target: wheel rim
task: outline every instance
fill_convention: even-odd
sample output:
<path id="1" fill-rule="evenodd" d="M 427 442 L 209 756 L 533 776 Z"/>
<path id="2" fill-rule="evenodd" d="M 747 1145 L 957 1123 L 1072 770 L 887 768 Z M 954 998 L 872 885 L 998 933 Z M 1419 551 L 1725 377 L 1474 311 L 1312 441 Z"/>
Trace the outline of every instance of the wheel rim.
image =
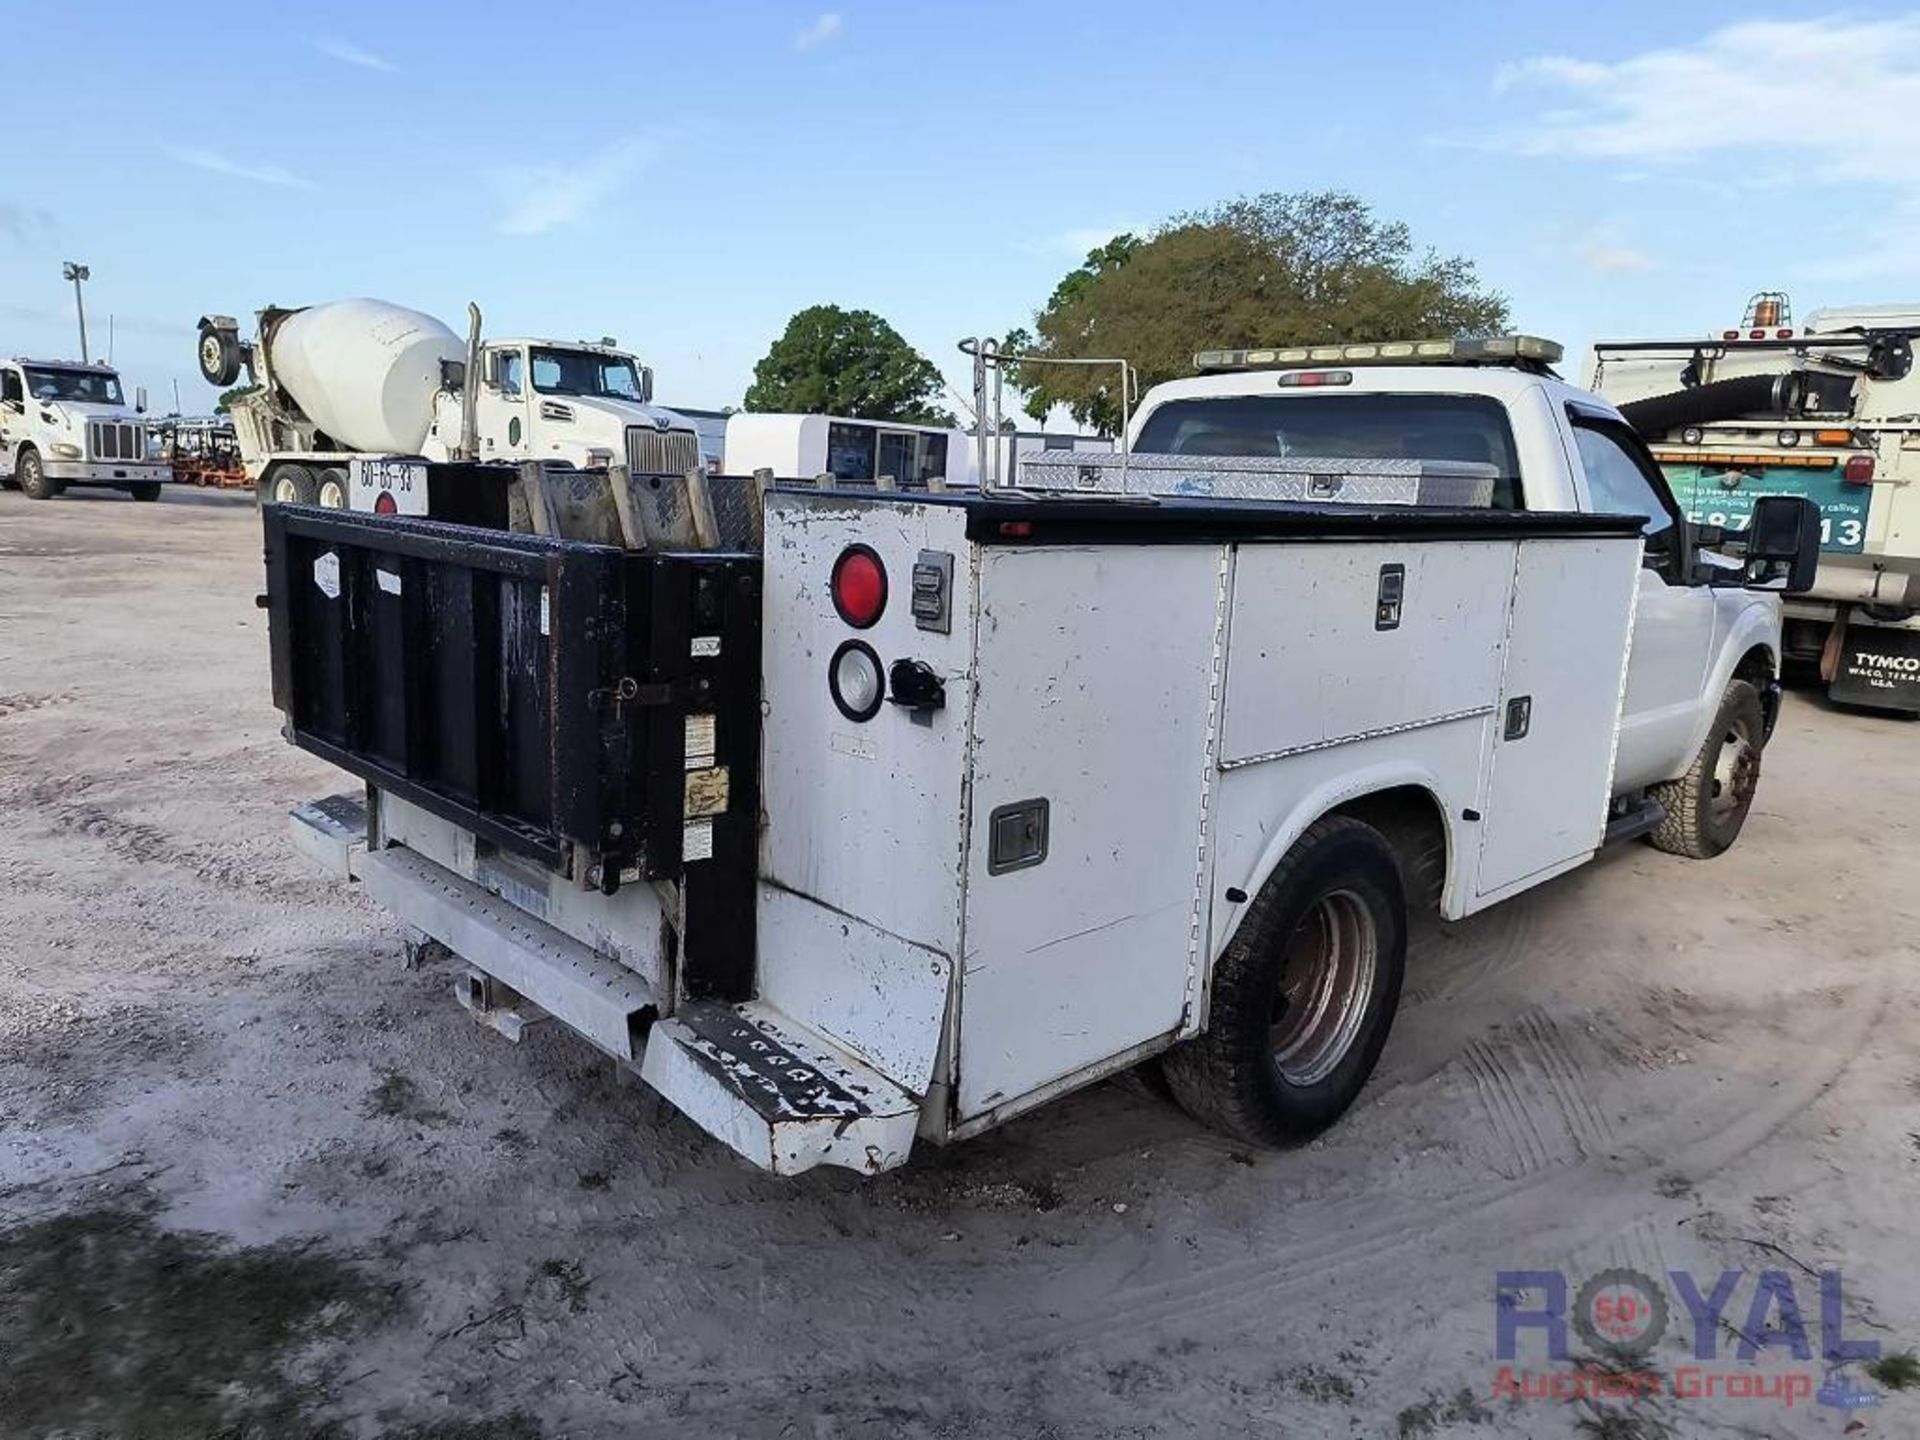
<path id="1" fill-rule="evenodd" d="M 324 508 L 345 508 L 346 501 L 343 487 L 336 481 L 329 480 L 322 483 L 318 493 L 318 504 Z"/>
<path id="2" fill-rule="evenodd" d="M 283 476 L 275 479 L 273 487 L 273 498 L 278 503 L 296 503 L 298 499 L 298 492 L 297 488 L 291 479 Z"/>
<path id="3" fill-rule="evenodd" d="M 1371 911 L 1354 891 L 1342 889 L 1321 896 L 1286 941 L 1270 1024 L 1272 1056 L 1283 1080 L 1298 1087 L 1318 1083 L 1334 1070 L 1349 1051 L 1362 1026 L 1378 963 L 1378 931 Z"/>
<path id="4" fill-rule="evenodd" d="M 1719 751 L 1716 757 L 1708 797 L 1709 814 L 1716 824 L 1723 823 L 1745 809 L 1755 793 L 1760 769 L 1760 751 L 1754 743 L 1746 720 L 1740 718 L 1730 724 L 1722 736 Z"/>
<path id="5" fill-rule="evenodd" d="M 209 334 L 203 337 L 201 345 L 201 358 L 204 371 L 210 375 L 219 373 L 221 366 L 221 346 L 216 336 Z"/>

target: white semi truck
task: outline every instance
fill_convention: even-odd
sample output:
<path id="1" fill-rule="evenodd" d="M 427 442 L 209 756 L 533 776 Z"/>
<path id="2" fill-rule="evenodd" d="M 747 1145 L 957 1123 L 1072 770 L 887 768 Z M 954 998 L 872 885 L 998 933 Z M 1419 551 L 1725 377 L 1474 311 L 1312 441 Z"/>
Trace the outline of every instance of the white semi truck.
<path id="1" fill-rule="evenodd" d="M 410 926 L 414 953 L 454 952 L 460 1003 L 508 1037 L 555 1019 L 633 1071 L 724 1144 L 778 1174 L 828 1164 L 873 1173 L 904 1163 L 915 1141 L 955 1142 L 1123 1068 L 1154 1059 L 1192 1115 L 1252 1143 L 1286 1143 L 1331 1124 L 1358 1096 L 1384 1044 L 1401 992 L 1410 912 L 1464 917 L 1589 861 L 1605 844 L 1643 834 L 1664 851 L 1706 858 L 1734 843 L 1752 803 L 1777 696 L 1781 590 L 1811 582 L 1819 516 L 1804 498 L 1761 499 L 1735 556 L 1707 554 L 1642 443 L 1611 405 L 1554 377 L 1558 346 L 1512 338 L 1207 354 L 1204 375 L 1149 392 L 1118 455 L 1034 458 L 1011 485 L 919 490 L 690 476 L 687 494 L 732 486 L 756 507 L 717 547 L 635 546 L 272 504 L 264 510 L 274 694 L 291 741 L 359 776 L 364 787 L 296 810 L 295 840 Z"/>
<path id="2" fill-rule="evenodd" d="M 154 452 L 145 413 L 145 392 L 139 390 L 132 406 L 127 405 L 118 372 L 102 363 L 16 359 L 0 362 L 0 479 L 33 499 L 52 499 L 71 485 L 117 488 L 144 502 L 159 499 L 162 485 L 172 478 L 170 468 Z"/>
<path id="3" fill-rule="evenodd" d="M 1764 291 L 1750 299 L 1741 324 L 1707 336 L 1600 342 L 1593 349 L 1590 380 L 1643 432 L 1680 503 L 1695 523 L 1738 531 L 1748 523 L 1759 496 L 1786 494 L 1810 497 L 1822 513 L 1821 563 L 1811 590 L 1786 605 L 1784 639 L 1787 657 L 1815 668 L 1835 700 L 1897 713 L 1920 714 L 1920 374 L 1914 367 L 1913 344 L 1920 335 L 1920 305 L 1874 305 L 1822 310 L 1795 326 L 1786 295 Z"/>
<path id="4" fill-rule="evenodd" d="M 409 482 L 411 460 L 542 461 L 587 468 L 623 464 L 636 473 L 682 474 L 700 464 L 699 440 L 691 423 L 651 403 L 652 371 L 609 341 L 597 343 L 521 338 L 482 340 L 477 307 L 466 343 L 431 315 L 377 300 L 353 299 L 299 308 L 268 307 L 260 312 L 257 339 L 243 342 L 233 317 L 208 315 L 198 321 L 200 371 L 209 383 L 226 389 L 245 372 L 252 384 L 230 402 L 244 464 L 264 499 L 345 508 L 350 502 L 390 513 L 425 513 L 425 498 Z"/>

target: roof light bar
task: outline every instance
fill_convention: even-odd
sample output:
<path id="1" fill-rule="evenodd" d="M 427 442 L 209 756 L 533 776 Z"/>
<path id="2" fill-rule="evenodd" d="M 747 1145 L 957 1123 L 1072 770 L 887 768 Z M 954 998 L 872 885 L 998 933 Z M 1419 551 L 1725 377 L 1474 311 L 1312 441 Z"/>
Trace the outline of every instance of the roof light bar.
<path id="1" fill-rule="evenodd" d="M 1563 347 L 1556 342 L 1532 335 L 1512 335 L 1472 339 L 1437 339 L 1259 349 L 1202 350 L 1193 357 L 1196 370 L 1204 372 L 1289 368 L 1327 364 L 1395 364 L 1418 363 L 1459 364 L 1556 364 L 1563 358 Z"/>

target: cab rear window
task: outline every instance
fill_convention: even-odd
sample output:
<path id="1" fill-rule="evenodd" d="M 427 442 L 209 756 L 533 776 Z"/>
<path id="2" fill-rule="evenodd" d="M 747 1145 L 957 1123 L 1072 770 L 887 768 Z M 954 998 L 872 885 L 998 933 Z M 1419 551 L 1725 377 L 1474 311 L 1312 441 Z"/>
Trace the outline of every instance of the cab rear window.
<path id="1" fill-rule="evenodd" d="M 1208 397 L 1169 401 L 1150 414 L 1133 448 L 1138 453 L 1205 456 L 1402 459 L 1479 462 L 1493 465 L 1498 472 L 1492 506 L 1518 510 L 1522 500 L 1514 438 L 1504 405 L 1486 396 L 1293 393 L 1283 396 Z"/>

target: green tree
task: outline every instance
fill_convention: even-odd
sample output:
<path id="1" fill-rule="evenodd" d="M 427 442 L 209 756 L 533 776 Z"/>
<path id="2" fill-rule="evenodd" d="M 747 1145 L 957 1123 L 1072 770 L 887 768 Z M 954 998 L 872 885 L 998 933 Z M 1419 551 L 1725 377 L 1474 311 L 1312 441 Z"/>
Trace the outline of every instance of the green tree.
<path id="1" fill-rule="evenodd" d="M 232 387 L 222 392 L 216 400 L 214 407 L 215 412 L 221 414 L 228 413 L 234 400 L 250 392 L 256 387 L 250 384 Z"/>
<path id="2" fill-rule="evenodd" d="M 953 416 L 935 403 L 943 386 L 939 371 L 881 317 L 867 310 L 846 310 L 834 305 L 815 305 L 797 313 L 757 366 L 744 400 L 745 410 L 833 414 L 854 418 L 952 426 Z"/>
<path id="3" fill-rule="evenodd" d="M 1362 199 L 1341 192 L 1264 193 L 1170 219 L 1145 240 L 1125 234 L 1105 244 L 1060 281 L 1030 330 L 1017 329 L 1003 340 L 1003 350 L 1053 358 L 1126 358 L 1137 368 L 1142 387 L 1192 374 L 1191 356 L 1200 349 L 1489 334 L 1503 329 L 1509 316 L 1505 296 L 1483 288 L 1470 259 L 1416 251 L 1406 225 L 1376 218 Z M 1113 435 L 1121 424 L 1117 372 L 1098 368 L 1009 363 L 1007 378 L 1036 420 L 1061 404 L 1081 423 Z"/>

